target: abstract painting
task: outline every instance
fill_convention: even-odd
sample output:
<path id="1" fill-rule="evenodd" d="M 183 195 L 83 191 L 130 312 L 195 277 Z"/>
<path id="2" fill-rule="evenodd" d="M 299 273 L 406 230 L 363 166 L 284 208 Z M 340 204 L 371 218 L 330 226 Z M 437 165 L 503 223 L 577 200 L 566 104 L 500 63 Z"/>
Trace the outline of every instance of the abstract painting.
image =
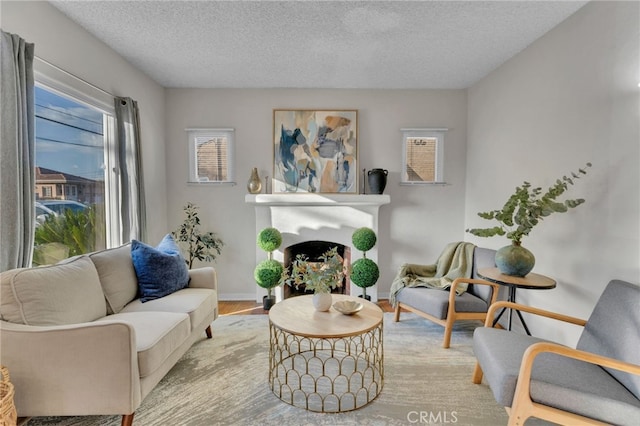
<path id="1" fill-rule="evenodd" d="M 273 193 L 358 193 L 357 173 L 357 110 L 274 110 L 274 123 L 273 130 L 274 154 Z"/>

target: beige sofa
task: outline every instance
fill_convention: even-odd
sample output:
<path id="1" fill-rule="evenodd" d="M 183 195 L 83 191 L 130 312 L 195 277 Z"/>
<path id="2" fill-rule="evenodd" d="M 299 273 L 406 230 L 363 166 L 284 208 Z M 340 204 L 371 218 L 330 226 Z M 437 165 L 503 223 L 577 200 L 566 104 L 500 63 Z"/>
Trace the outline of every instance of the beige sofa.
<path id="1" fill-rule="evenodd" d="M 64 263 L 45 267 L 7 271 L 0 274 L 0 330 L 1 340 L 0 363 L 8 367 L 15 390 L 15 402 L 19 417 L 123 414 L 122 425 L 131 425 L 135 411 L 145 397 L 194 343 L 206 335 L 211 339 L 211 323 L 218 315 L 215 270 L 210 267 L 191 270 L 188 287 L 161 298 L 142 303 L 137 298 L 137 279 L 130 252 L 130 244 L 72 259 Z"/>

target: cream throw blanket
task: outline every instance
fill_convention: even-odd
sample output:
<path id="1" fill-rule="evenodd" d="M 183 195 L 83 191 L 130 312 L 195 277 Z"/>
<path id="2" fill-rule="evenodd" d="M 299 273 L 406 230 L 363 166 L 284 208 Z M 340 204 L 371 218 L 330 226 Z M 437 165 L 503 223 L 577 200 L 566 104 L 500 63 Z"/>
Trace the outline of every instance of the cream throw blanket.
<path id="1" fill-rule="evenodd" d="M 435 264 L 426 265 L 408 264 L 403 264 L 398 273 L 391 286 L 390 297 L 390 302 L 394 308 L 397 304 L 396 297 L 399 291 L 406 287 L 427 287 L 444 289 L 448 289 L 456 278 L 463 277 L 471 278 L 473 262 L 473 256 L 475 245 L 464 242 L 455 242 L 447 245 L 437 260 Z M 459 295 L 463 293 L 467 290 L 467 284 L 462 284 L 457 287 L 456 293 Z"/>

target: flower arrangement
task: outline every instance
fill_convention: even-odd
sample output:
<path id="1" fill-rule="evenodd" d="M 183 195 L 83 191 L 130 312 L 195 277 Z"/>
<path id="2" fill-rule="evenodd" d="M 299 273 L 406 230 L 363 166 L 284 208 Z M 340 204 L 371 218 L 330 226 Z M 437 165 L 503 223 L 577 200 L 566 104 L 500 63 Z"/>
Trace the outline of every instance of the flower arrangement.
<path id="1" fill-rule="evenodd" d="M 309 261 L 308 257 L 302 254 L 297 255 L 291 265 L 290 271 L 286 270 L 282 275 L 281 282 L 297 289 L 304 284 L 304 289 L 318 293 L 328 293 L 333 289 L 338 288 L 342 286 L 344 277 L 348 274 L 342 258 L 337 251 L 337 246 L 320 255 L 318 262 Z"/>

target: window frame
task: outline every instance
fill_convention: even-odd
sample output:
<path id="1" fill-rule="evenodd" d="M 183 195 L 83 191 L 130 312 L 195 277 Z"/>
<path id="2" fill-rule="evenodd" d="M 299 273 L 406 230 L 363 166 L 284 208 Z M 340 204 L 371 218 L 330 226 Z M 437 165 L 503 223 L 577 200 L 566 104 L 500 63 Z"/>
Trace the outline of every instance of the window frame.
<path id="1" fill-rule="evenodd" d="M 43 60 L 36 57 L 34 61 L 34 77 L 35 85 L 61 96 L 85 105 L 102 113 L 103 117 L 103 134 L 105 146 L 104 153 L 105 175 L 104 189 L 106 222 L 105 223 L 106 248 L 118 247 L 123 243 L 120 230 L 121 224 L 119 206 L 120 189 L 118 171 L 115 167 L 117 156 L 116 148 L 117 144 L 116 138 L 114 96 Z"/>
<path id="2" fill-rule="evenodd" d="M 444 142 L 445 134 L 449 128 L 401 128 L 402 138 L 402 160 L 400 182 L 401 185 L 423 185 L 444 184 Z M 407 165 L 408 167 L 407 149 L 408 140 L 412 138 L 436 138 L 436 145 L 434 162 L 435 170 L 433 181 L 414 181 L 408 180 Z"/>
<path id="3" fill-rule="evenodd" d="M 235 185 L 235 169 L 234 165 L 235 139 L 235 128 L 188 128 L 184 130 L 187 132 L 189 153 L 189 167 L 188 184 L 203 185 Z M 202 137 L 215 138 L 225 137 L 227 141 L 227 161 L 226 180 L 200 180 L 198 176 L 197 151 L 197 140 Z"/>

